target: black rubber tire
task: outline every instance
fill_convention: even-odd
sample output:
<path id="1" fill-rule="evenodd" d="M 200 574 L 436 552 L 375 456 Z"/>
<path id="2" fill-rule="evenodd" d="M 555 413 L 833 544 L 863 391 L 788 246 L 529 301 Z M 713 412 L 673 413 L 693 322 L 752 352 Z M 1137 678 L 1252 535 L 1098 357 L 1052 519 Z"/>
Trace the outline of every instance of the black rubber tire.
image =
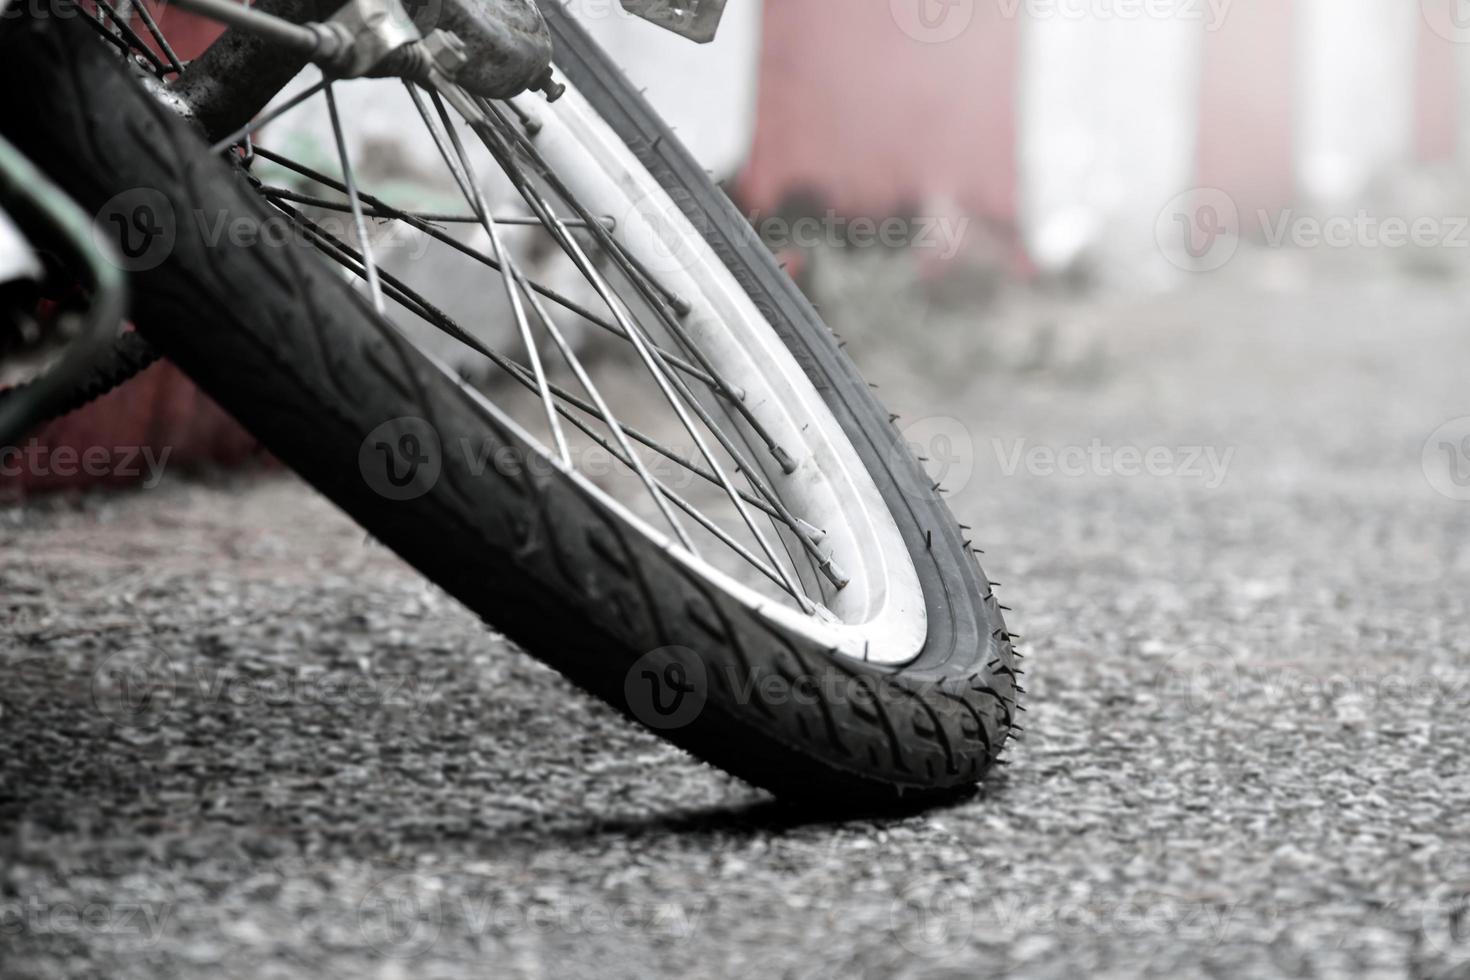
<path id="1" fill-rule="evenodd" d="M 72 412 L 107 394 L 157 361 L 161 355 L 143 336 L 134 330 L 119 335 L 113 343 L 101 351 L 94 362 L 89 365 L 84 376 L 66 398 L 48 409 L 46 421 L 54 420 Z M 0 400 L 22 394 L 31 382 L 0 389 Z"/>
<path id="2" fill-rule="evenodd" d="M 0 78 L 25 96 L 0 109 L 0 128 L 85 207 L 96 212 L 123 191 L 163 196 L 179 218 L 168 260 L 134 276 L 138 328 L 278 456 L 396 552 L 535 656 L 690 752 L 780 796 L 848 808 L 924 802 L 965 790 L 987 773 L 1011 733 L 1017 693 L 1010 637 L 965 536 L 904 446 L 888 417 L 812 310 L 725 199 L 617 71 L 563 14 L 548 10 L 561 66 L 685 209 L 783 336 L 848 433 L 882 489 L 903 531 L 924 586 L 931 632 L 922 655 L 906 669 L 890 669 L 837 657 L 723 594 L 606 506 L 586 483 L 545 467 L 471 467 L 462 453 L 427 453 L 411 474 L 409 499 L 387 499 L 370 461 L 372 435 L 392 450 L 405 431 L 453 447 L 463 437 L 524 458 L 535 455 L 511 422 L 424 358 L 305 244 L 209 242 L 204 232 L 215 216 L 264 223 L 271 214 L 242 175 L 211 155 L 194 132 L 127 77 L 122 64 L 71 18 L 20 21 L 0 38 Z M 671 716 L 660 713 L 651 684 L 680 678 L 685 688 Z"/>

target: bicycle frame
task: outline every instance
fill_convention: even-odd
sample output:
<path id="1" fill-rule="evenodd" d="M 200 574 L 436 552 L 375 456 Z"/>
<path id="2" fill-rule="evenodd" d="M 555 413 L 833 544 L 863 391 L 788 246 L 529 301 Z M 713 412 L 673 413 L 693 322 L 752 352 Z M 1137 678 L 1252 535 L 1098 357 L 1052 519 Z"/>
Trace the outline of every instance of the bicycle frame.
<path id="1" fill-rule="evenodd" d="M 128 284 L 118 265 L 92 234 L 91 218 L 6 140 L 0 138 L 0 206 L 28 236 L 48 241 L 81 276 L 91 293 L 77 340 L 69 345 L 58 362 L 22 392 L 0 403 L 0 445 L 8 445 L 51 414 L 87 371 L 95 355 L 110 344 L 124 318 L 128 304 Z"/>
<path id="2" fill-rule="evenodd" d="M 211 139 L 219 139 L 249 123 L 312 59 L 310 32 L 291 38 L 301 25 L 346 27 L 347 47 L 385 41 L 384 27 L 412 14 L 408 30 L 451 33 L 462 45 L 464 63 L 455 80 L 473 95 L 503 99 L 544 83 L 551 60 L 551 42 L 532 0 L 413 0 L 404 6 L 393 0 L 378 3 L 373 11 L 362 10 L 363 0 L 259 0 L 248 8 L 215 0 L 179 0 L 179 5 L 215 20 L 224 9 L 232 12 L 231 25 L 211 47 L 189 65 L 169 91 L 184 112 L 199 123 Z M 375 76 L 399 74 L 402 67 L 392 57 L 368 60 L 351 73 Z"/>
<path id="3" fill-rule="evenodd" d="M 419 68 L 430 69 L 419 52 L 406 50 L 426 44 L 398 0 L 259 0 L 249 8 L 234 3 L 179 3 L 232 26 L 199 58 L 190 63 L 172 86 L 153 85 L 154 93 L 182 115 L 193 119 L 212 140 L 250 122 L 311 61 L 313 38 L 336 39 L 340 54 L 333 68 L 350 67 L 344 74 L 372 74 L 385 55 L 401 52 L 419 55 Z M 78 340 L 68 346 L 63 356 L 33 383 L 0 405 L 0 444 L 8 443 L 51 414 L 55 403 L 71 391 L 102 351 L 107 349 L 127 316 L 128 285 L 117 263 L 100 252 L 91 233 L 91 219 L 21 155 L 0 139 L 0 206 L 30 240 L 40 237 L 54 244 L 91 290 Z M 475 95 L 503 98 L 536 86 L 550 87 L 551 39 L 532 0 L 444 0 L 432 9 L 422 0 L 417 5 L 446 30 L 465 40 L 463 81 Z M 477 111 L 460 86 L 446 86 L 445 96 L 469 112 Z M 0 13 L 9 5 L 0 0 Z"/>
<path id="4" fill-rule="evenodd" d="M 336 58 L 324 70 L 346 76 L 400 74 L 404 68 L 391 57 L 426 43 L 400 0 L 257 0 L 248 7 L 225 0 L 178 0 L 181 7 L 226 24 L 228 28 L 208 50 L 187 65 L 174 84 L 157 88 L 156 94 L 216 141 L 246 126 L 300 72 L 335 42 Z M 29 429 L 58 392 L 68 391 L 122 324 L 127 306 L 126 281 L 95 251 L 82 231 L 86 221 L 18 155 L 0 151 L 0 204 L 32 228 L 42 223 L 61 235 L 93 286 L 93 300 L 80 341 L 23 397 L 11 397 L 0 415 L 0 442 Z M 554 100 L 557 87 L 550 77 L 551 41 L 533 0 L 409 0 L 419 19 L 436 34 L 449 33 L 460 42 L 455 86 L 444 85 L 444 95 L 471 119 L 477 111 L 465 94 L 501 99 L 538 86 Z M 628 12 L 700 43 L 714 38 L 727 0 L 620 0 Z"/>

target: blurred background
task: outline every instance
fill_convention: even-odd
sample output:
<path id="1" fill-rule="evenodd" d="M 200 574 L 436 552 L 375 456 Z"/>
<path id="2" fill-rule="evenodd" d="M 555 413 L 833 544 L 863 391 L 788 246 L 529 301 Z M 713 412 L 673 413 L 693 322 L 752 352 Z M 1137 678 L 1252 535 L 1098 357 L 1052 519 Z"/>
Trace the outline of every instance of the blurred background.
<path id="1" fill-rule="evenodd" d="M 904 0 L 855 4 L 834 0 L 731 0 L 717 41 L 698 46 L 627 14 L 616 0 L 573 0 L 572 9 L 639 83 L 818 303 L 837 309 L 889 304 L 886 318 L 832 323 L 882 359 L 892 348 L 917 365 L 941 361 L 940 374 L 1047 367 L 1093 371 L 1110 338 L 1078 322 L 1094 317 L 1081 298 L 1176 295 L 1227 278 L 1280 292 L 1335 270 L 1375 276 L 1460 278 L 1469 258 L 1470 8 L 1459 0 Z M 110 439 L 173 445 L 175 464 L 240 462 L 251 444 L 167 365 L 100 405 L 57 424 L 40 437 L 46 445 Z M 369 82 L 345 87 L 356 152 L 366 176 L 391 187 L 443 180 L 424 140 L 405 141 L 407 101 L 385 105 Z M 272 131 L 303 159 L 332 160 L 324 123 L 308 106 Z M 205 45 L 212 31 L 165 7 L 164 26 L 184 49 Z M 27 473 L 0 478 L 13 489 L 94 479 Z"/>

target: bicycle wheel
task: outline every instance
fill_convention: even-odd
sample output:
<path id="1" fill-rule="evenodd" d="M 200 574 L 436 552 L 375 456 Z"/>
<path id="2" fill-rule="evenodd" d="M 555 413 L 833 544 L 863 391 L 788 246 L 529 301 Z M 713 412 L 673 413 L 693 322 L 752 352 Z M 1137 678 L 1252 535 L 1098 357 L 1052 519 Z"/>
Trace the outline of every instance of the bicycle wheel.
<path id="1" fill-rule="evenodd" d="M 737 212 L 606 57 L 562 11 L 546 10 L 568 94 L 554 104 L 526 95 L 507 103 L 479 101 L 469 130 L 432 92 L 406 91 L 466 201 L 460 214 L 422 215 L 357 188 L 331 88 L 325 88 L 342 170 L 333 178 L 256 142 L 253 152 L 320 185 L 319 194 L 270 186 L 219 158 L 78 23 L 57 17 L 21 22 L 5 35 L 3 73 L 36 95 L 4 110 L 3 130 L 137 253 L 138 201 L 146 201 L 153 255 L 133 262 L 139 329 L 274 452 L 386 544 L 538 658 L 697 756 L 783 796 L 862 806 L 949 795 L 979 781 L 1006 745 L 1018 709 L 1011 635 L 967 539 L 866 384 Z M 374 258 L 367 220 L 392 220 L 484 268 L 521 345 L 504 352 Z M 532 280 L 503 239 L 530 218 L 583 277 L 596 309 Z M 504 370 L 503 387 L 471 387 L 420 348 L 427 324 Z M 492 216 L 477 163 L 460 136 L 477 138 L 525 207 L 518 218 Z M 567 332 L 567 317 L 615 338 L 620 355 L 601 359 L 614 376 L 594 379 Z M 350 214 L 355 241 L 333 234 L 304 211 Z M 481 231 L 488 253 L 442 230 L 454 222 Z M 219 236 L 220 221 L 258 233 Z M 270 234 L 286 215 L 295 234 Z M 374 309 L 394 303 L 398 325 Z"/>

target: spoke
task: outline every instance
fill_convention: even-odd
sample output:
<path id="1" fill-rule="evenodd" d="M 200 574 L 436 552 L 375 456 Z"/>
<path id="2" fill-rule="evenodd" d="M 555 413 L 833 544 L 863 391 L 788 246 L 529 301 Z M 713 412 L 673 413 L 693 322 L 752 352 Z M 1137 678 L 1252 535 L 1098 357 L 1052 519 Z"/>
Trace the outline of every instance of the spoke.
<path id="1" fill-rule="evenodd" d="M 407 310 L 453 335 L 463 337 L 464 342 L 477 349 L 532 392 L 536 390 L 535 381 L 523 367 L 488 348 L 483 347 L 448 317 L 390 275 L 385 274 L 386 293 Z M 679 494 L 660 481 L 649 476 L 656 490 L 778 586 L 785 587 L 779 573 L 751 552 Z M 300 213 L 288 207 L 277 205 L 286 213 L 300 221 L 315 245 L 330 257 L 359 275 L 363 274 L 360 257 L 348 246 L 314 225 Z M 626 466 L 634 470 L 642 465 L 631 449 L 621 451 L 609 443 L 588 424 L 559 404 L 557 409 L 567 420 Z M 558 395 L 594 415 L 595 409 L 563 391 Z M 632 428 L 623 426 L 624 432 L 652 446 L 659 445 Z M 669 458 L 681 461 L 672 451 L 659 446 Z M 606 424 L 610 420 L 599 416 Z"/>
<path id="2" fill-rule="evenodd" d="M 648 287 L 658 292 L 663 300 L 676 315 L 681 318 L 687 316 L 693 309 L 692 304 L 684 297 L 674 291 L 657 278 L 650 275 L 637 260 L 632 257 L 618 239 L 609 238 L 619 259 L 619 264 L 627 271 L 636 270 Z"/>
<path id="3" fill-rule="evenodd" d="M 129 56 L 132 52 L 126 41 L 115 33 L 107 28 L 100 15 L 94 15 L 88 12 L 83 8 L 81 19 L 87 23 L 100 37 L 116 47 L 125 56 Z"/>
<path id="4" fill-rule="evenodd" d="M 366 224 L 354 179 L 349 155 L 339 116 L 336 100 L 331 83 L 327 82 L 323 89 L 325 96 L 344 180 L 363 255 L 365 272 L 374 307 L 380 315 L 385 313 L 380 279 L 368 237 Z"/>
<path id="5" fill-rule="evenodd" d="M 744 402 L 743 398 L 734 397 L 735 387 L 726 382 L 699 345 L 693 342 L 679 319 L 691 310 L 689 302 L 662 285 L 631 257 L 617 240 L 605 228 L 592 229 L 595 239 L 613 259 L 659 317 L 662 323 L 715 381 L 716 391 L 727 395 L 730 402 L 762 441 L 787 476 L 795 472 L 796 464 Z M 478 99 L 479 105 L 498 121 L 503 132 L 507 133 L 541 178 L 583 218 L 585 209 L 544 160 L 531 142 L 515 130 L 496 106 L 488 100 Z M 663 302 L 656 299 L 653 293 L 658 293 Z"/>
<path id="6" fill-rule="evenodd" d="M 567 253 L 599 294 L 615 319 L 627 334 L 664 397 L 720 482 L 746 526 L 772 564 L 780 570 L 784 585 L 806 612 L 814 612 L 815 608 L 798 581 L 793 581 L 708 444 L 689 415 L 691 407 L 736 461 L 740 459 L 703 408 L 676 375 L 669 373 L 645 340 L 640 326 L 636 324 L 576 240 L 529 184 L 512 157 L 510 147 L 489 123 L 487 118 L 462 91 L 449 86 L 445 92 L 463 97 L 463 105 L 456 105 L 508 176 L 514 181 L 527 203 L 541 216 Z"/>
<path id="7" fill-rule="evenodd" d="M 131 47 L 149 61 L 157 74 L 162 74 L 169 70 L 164 61 L 160 58 L 119 14 L 107 0 L 95 0 L 97 7 L 106 12 L 113 25 Z"/>
<path id="8" fill-rule="evenodd" d="M 746 462 L 719 426 L 713 422 L 685 386 L 675 378 L 684 395 L 728 453 L 737 461 L 738 467 L 752 485 L 781 515 L 781 519 L 795 535 L 822 574 L 838 589 L 844 588 L 849 579 L 836 563 L 834 555 L 823 555 L 812 536 L 804 531 L 805 524 L 791 514 L 780 499 Z M 508 132 L 542 177 L 579 215 L 584 208 L 540 156 L 533 145 L 513 129 L 491 102 L 481 99 L 482 106 L 500 122 L 502 129 Z M 674 317 L 669 316 L 667 310 L 654 301 L 645 288 L 639 290 L 660 315 L 662 321 L 695 356 L 715 378 L 719 386 L 728 387 L 704 354 Z M 742 398 L 731 402 L 758 434 L 786 473 L 795 472 L 795 464 L 750 412 Z M 631 262 L 619 243 L 601 229 L 594 229 L 594 234 L 610 253 Z M 639 266 L 625 271 L 636 286 L 647 273 Z M 523 196 L 528 192 L 538 197 L 527 181 L 522 180 Z M 502 164 L 508 175 L 516 170 L 512 160 Z"/>
<path id="9" fill-rule="evenodd" d="M 507 102 L 517 116 L 525 132 L 530 136 L 538 135 L 542 128 L 542 123 L 514 101 Z"/>
<path id="10" fill-rule="evenodd" d="M 650 274 L 611 233 L 607 218 L 593 214 L 566 189 L 510 119 L 514 103 L 477 105 L 463 90 L 451 85 L 426 89 L 439 116 L 437 124 L 420 89 L 408 83 L 408 91 L 472 214 L 415 212 L 392 207 L 358 188 L 333 88 L 326 80 L 250 124 L 219 147 L 233 145 L 321 90 L 327 101 L 343 179 L 335 180 L 257 147 L 259 155 L 347 196 L 347 201 L 256 184 L 266 199 L 307 226 L 310 220 L 287 203 L 352 214 L 360 252 L 319 228 L 308 236 L 317 248 L 368 283 L 375 309 L 383 313 L 385 297 L 484 356 L 540 400 L 561 463 L 573 467 L 564 421 L 638 476 L 684 548 L 694 552 L 694 545 L 679 518 L 686 516 L 766 578 L 790 594 L 806 613 L 820 611 L 804 589 L 812 581 L 797 552 L 757 522 L 755 514 L 770 519 L 794 535 L 817 569 L 841 589 L 847 580 L 815 547 L 820 534 L 793 516 L 744 455 L 761 443 L 735 444 L 740 432 L 762 440 L 788 474 L 796 467 L 744 404 L 745 393 L 725 379 L 678 319 L 690 312 L 689 303 Z M 368 219 L 399 220 L 500 273 L 529 365 L 494 351 L 385 270 L 377 268 Z M 629 343 L 698 451 L 689 459 L 623 423 L 615 415 L 540 297 L 557 304 Z M 543 226 L 607 307 L 595 313 L 530 279 L 504 241 L 503 227 Z M 649 470 L 634 442 L 650 448 L 722 490 L 755 541 L 734 539 L 738 526 L 723 527 Z M 501 218 L 492 215 L 445 99 L 462 114 L 534 214 Z M 587 397 L 581 398 L 550 382 L 533 321 L 539 320 Z M 489 256 L 457 240 L 437 225 L 479 225 L 489 239 Z M 627 305 L 637 295 L 675 340 L 667 350 L 655 343 L 641 307 Z M 721 427 L 731 425 L 715 406 L 728 404 L 751 424 L 728 433 Z M 705 384 L 721 400 L 713 403 L 705 392 L 696 397 L 683 375 Z M 595 261 L 588 255 L 593 246 L 574 230 L 581 229 L 606 253 Z M 605 271 L 610 260 L 622 275 Z M 753 494 L 735 484 L 748 481 Z"/>
<path id="11" fill-rule="evenodd" d="M 534 376 L 523 366 L 484 344 L 419 293 L 389 273 L 383 272 L 386 294 L 427 323 L 485 357 L 529 391 L 537 392 Z M 325 254 L 358 276 L 363 276 L 362 256 L 350 246 L 313 222 L 298 210 L 280 202 L 273 202 L 276 207 L 299 224 L 313 244 Z M 714 474 L 631 425 L 619 423 L 629 437 L 718 488 L 720 484 Z M 549 385 L 554 395 L 563 402 L 607 424 L 594 405 L 553 383 Z M 780 515 L 767 503 L 742 490 L 742 496 L 748 504 L 761 510 L 774 519 Z M 582 420 L 558 403 L 558 412 L 580 429 L 586 430 Z"/>
<path id="12" fill-rule="evenodd" d="M 778 573 L 743 546 L 697 508 L 650 473 L 626 440 L 622 440 L 622 448 L 615 447 L 583 420 L 558 403 L 557 411 L 574 426 L 596 442 L 627 467 L 646 476 L 651 488 L 678 507 L 776 584 L 785 586 Z M 525 368 L 484 345 L 423 297 L 391 275 L 384 273 L 385 293 L 412 313 L 476 350 L 504 370 L 529 391 L 537 391 L 534 377 Z M 361 256 L 347 244 L 337 239 L 294 208 L 276 202 L 277 207 L 300 224 L 308 239 L 326 255 L 358 275 L 363 275 Z M 713 475 L 701 471 L 673 451 L 635 429 L 616 421 L 604 404 L 601 410 L 552 384 L 553 391 L 559 398 L 596 417 L 610 428 L 650 447 L 715 484 Z M 750 498 L 752 506 L 763 506 L 760 501 Z"/>
<path id="13" fill-rule="evenodd" d="M 411 213 L 394 207 L 371 195 L 363 193 L 361 199 L 383 215 L 398 220 L 498 272 L 503 271 L 499 262 L 461 242 Z M 603 330 L 626 341 L 627 337 L 620 328 L 567 297 L 532 280 L 531 287 L 538 293 Z M 257 146 L 254 151 L 265 159 L 330 188 L 345 193 L 347 188 L 341 182 L 264 147 Z M 675 368 L 713 387 L 715 383 L 710 376 L 674 353 L 660 347 L 659 351 Z M 735 392 L 737 397 L 744 398 L 744 393 L 737 388 Z M 536 217 L 537 225 L 543 223 Z M 268 196 L 275 190 L 268 189 Z"/>
<path id="14" fill-rule="evenodd" d="M 236 145 L 305 101 L 326 89 L 330 83 L 326 78 L 293 97 L 281 105 L 252 120 L 233 133 L 211 146 L 211 153 L 218 153 Z"/>
<path id="15" fill-rule="evenodd" d="M 528 288 L 525 278 L 509 256 L 504 255 L 503 262 L 520 287 L 583 389 L 595 404 L 598 414 L 609 427 L 622 450 L 627 464 L 634 469 L 685 548 L 692 553 L 697 554 L 694 543 L 669 507 L 666 495 L 630 444 L 623 428 L 553 319 L 541 304 L 535 293 Z M 445 130 L 449 135 L 461 164 L 476 192 L 469 162 L 438 92 L 431 89 L 429 93 Z M 486 214 L 483 200 L 476 200 L 476 211 Z"/>
<path id="16" fill-rule="evenodd" d="M 370 204 L 363 211 L 369 217 L 388 219 L 397 219 L 402 215 L 424 223 L 479 224 L 479 217 L 470 215 L 419 212 L 401 212 L 394 209 L 386 209 Z M 273 186 L 263 186 L 258 189 L 265 196 L 321 209 L 341 212 L 349 209 L 348 204 Z M 503 225 L 514 223 L 511 219 L 496 217 L 496 222 Z M 372 202 L 372 196 L 364 193 L 361 198 L 366 202 Z"/>
<path id="17" fill-rule="evenodd" d="M 653 485 L 658 491 L 724 544 L 777 585 L 785 589 L 785 584 L 777 571 L 753 553 L 691 503 L 656 478 L 652 478 Z M 576 427 L 625 465 L 630 467 L 641 466 L 641 461 L 629 450 L 625 453 L 612 446 L 586 423 L 567 413 L 568 417 Z"/>
<path id="18" fill-rule="evenodd" d="M 364 208 L 364 214 L 371 218 L 398 219 L 402 214 L 426 223 L 479 224 L 480 219 L 472 215 L 417 212 L 407 212 L 371 206 Z M 328 210 L 344 212 L 350 210 L 347 203 L 307 195 L 284 188 L 261 186 L 259 192 L 269 197 L 276 197 L 296 203 Z M 499 226 L 517 226 L 544 227 L 540 219 L 533 216 L 494 216 L 492 220 Z M 568 226 L 586 227 L 580 219 Z M 372 200 L 368 194 L 361 194 L 365 202 Z"/>
<path id="19" fill-rule="evenodd" d="M 571 453 L 558 417 L 523 301 L 519 273 L 503 245 L 498 227 L 491 217 L 462 147 L 451 126 L 447 134 L 453 149 L 445 145 L 417 88 L 411 82 L 405 82 L 405 86 L 443 158 L 490 240 L 493 255 L 502 267 L 502 281 L 537 383 L 543 406 L 558 454 L 568 466 L 572 465 Z M 525 296 L 535 296 L 527 288 Z"/>
<path id="20" fill-rule="evenodd" d="M 182 63 L 160 29 L 153 16 L 147 8 L 147 0 L 136 0 L 134 7 L 143 21 L 147 29 L 165 56 L 174 73 L 182 75 L 183 69 Z"/>
<path id="21" fill-rule="evenodd" d="M 789 512 L 781 500 L 746 462 L 739 450 L 688 389 L 676 378 L 671 378 L 692 407 L 729 455 L 736 461 L 737 469 L 772 506 L 778 512 L 779 518 L 797 538 L 803 549 L 811 556 L 813 564 L 837 589 L 845 588 L 849 579 L 836 563 L 833 555 L 822 554 L 814 537 L 806 531 L 806 525 Z M 526 181 L 521 180 L 522 194 L 540 201 L 548 222 L 555 223 L 557 219 L 545 202 Z M 573 208 L 581 208 L 569 191 L 561 190 L 561 194 Z M 505 164 L 507 174 L 516 173 L 513 161 Z M 779 450 L 767 436 L 768 442 L 775 450 Z M 781 460 L 785 454 L 780 452 L 776 459 Z"/>

